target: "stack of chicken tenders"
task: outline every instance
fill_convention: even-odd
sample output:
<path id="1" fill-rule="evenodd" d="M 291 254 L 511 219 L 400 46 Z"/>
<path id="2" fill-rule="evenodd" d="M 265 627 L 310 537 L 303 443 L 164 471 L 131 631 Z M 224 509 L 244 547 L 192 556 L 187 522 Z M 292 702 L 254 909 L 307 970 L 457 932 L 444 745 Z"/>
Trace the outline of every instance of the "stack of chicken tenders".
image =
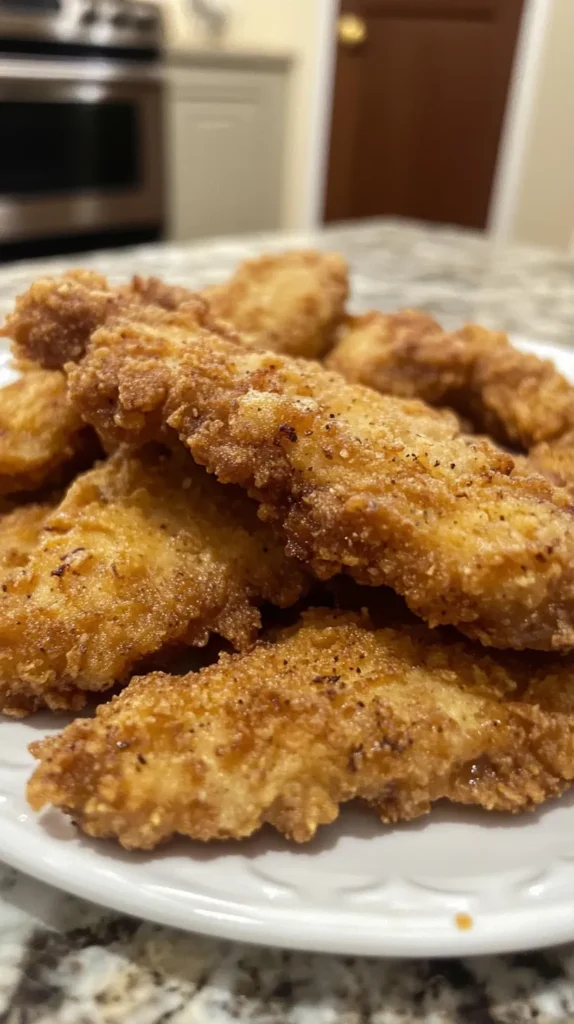
<path id="1" fill-rule="evenodd" d="M 227 283 L 196 292 L 152 278 L 112 287 L 102 275 L 80 270 L 36 281 L 17 301 L 3 328 L 21 376 L 0 393 L 0 711 L 15 718 L 43 710 L 84 713 L 58 734 L 31 745 L 38 764 L 27 788 L 32 808 L 59 807 L 88 835 L 117 840 L 126 848 L 150 850 L 178 834 L 202 841 L 248 837 L 267 822 L 293 841 L 306 842 L 350 800 L 360 800 L 386 824 L 414 819 L 443 799 L 496 811 L 524 812 L 566 791 L 574 777 L 574 389 L 552 364 L 516 350 L 504 335 L 471 325 L 449 333 L 424 312 L 347 314 L 348 267 L 338 254 L 293 251 L 247 261 Z"/>

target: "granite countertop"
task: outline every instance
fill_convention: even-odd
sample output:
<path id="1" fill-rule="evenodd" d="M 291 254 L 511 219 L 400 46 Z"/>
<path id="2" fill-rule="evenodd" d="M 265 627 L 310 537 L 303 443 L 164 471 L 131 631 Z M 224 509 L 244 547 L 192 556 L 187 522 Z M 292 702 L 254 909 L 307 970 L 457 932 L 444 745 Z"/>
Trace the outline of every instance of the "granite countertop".
<path id="1" fill-rule="evenodd" d="M 416 1020 L 444 1024 L 523 1024 L 574 1020 L 574 945 L 542 952 L 465 960 L 387 961 L 302 954 L 243 946 L 185 934 L 101 910 L 0 866 L 0 1024 L 230 1024 L 234 1021 L 273 1024 L 394 1024 Z M 413 307 L 426 308 L 449 328 L 470 320 L 520 334 L 568 345 L 574 344 L 574 259 L 566 254 L 520 248 L 497 248 L 473 233 L 420 227 L 394 221 L 373 221 L 309 235 L 231 239 L 186 246 L 155 246 L 55 260 L 15 264 L 0 268 L 0 315 L 9 308 L 14 296 L 37 276 L 77 264 L 99 268 L 115 280 L 134 273 L 162 275 L 172 281 L 193 286 L 223 280 L 239 260 L 262 250 L 302 244 L 338 249 L 349 259 L 353 273 L 353 305 L 355 309 Z"/>
<path id="2" fill-rule="evenodd" d="M 391 310 L 407 306 L 428 310 L 449 329 L 473 320 L 487 326 L 554 342 L 574 345 L 574 256 L 552 250 L 493 246 L 483 237 L 465 230 L 424 228 L 409 222 L 385 220 L 327 229 L 316 233 L 230 238 L 188 245 L 150 245 L 128 250 L 21 263 L 0 267 L 0 315 L 9 308 L 14 296 L 40 273 L 56 273 L 74 264 L 100 269 L 113 279 L 123 279 L 132 272 L 163 275 L 174 282 L 193 286 L 218 282 L 230 274 L 239 261 L 259 252 L 306 245 L 342 251 L 352 266 L 352 307 L 358 312 L 372 308 Z"/>

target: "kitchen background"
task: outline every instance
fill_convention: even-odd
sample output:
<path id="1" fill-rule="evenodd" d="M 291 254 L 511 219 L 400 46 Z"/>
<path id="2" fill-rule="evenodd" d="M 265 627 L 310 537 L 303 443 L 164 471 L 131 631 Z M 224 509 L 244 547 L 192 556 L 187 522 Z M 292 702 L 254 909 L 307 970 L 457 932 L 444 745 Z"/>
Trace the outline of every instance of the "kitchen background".
<path id="1" fill-rule="evenodd" d="M 574 0 L 177 0 L 175 0 L 0 0 L 0 260 L 61 253 L 163 238 L 177 240 L 266 230 L 311 228 L 325 221 L 389 214 L 484 229 L 498 239 L 574 248 Z"/>

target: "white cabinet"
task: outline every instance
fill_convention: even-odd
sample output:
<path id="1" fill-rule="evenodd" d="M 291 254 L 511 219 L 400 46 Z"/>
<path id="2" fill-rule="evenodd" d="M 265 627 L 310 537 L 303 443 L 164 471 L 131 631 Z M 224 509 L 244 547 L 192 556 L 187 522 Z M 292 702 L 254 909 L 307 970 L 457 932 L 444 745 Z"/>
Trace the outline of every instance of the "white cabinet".
<path id="1" fill-rule="evenodd" d="M 284 157 L 286 91 L 289 64 L 283 60 L 274 64 L 243 58 L 235 63 L 225 56 L 211 55 L 195 66 L 190 56 L 184 66 L 171 66 L 168 72 L 167 154 L 167 207 L 170 239 L 182 241 L 198 237 L 277 229 L 281 226 L 282 176 Z"/>

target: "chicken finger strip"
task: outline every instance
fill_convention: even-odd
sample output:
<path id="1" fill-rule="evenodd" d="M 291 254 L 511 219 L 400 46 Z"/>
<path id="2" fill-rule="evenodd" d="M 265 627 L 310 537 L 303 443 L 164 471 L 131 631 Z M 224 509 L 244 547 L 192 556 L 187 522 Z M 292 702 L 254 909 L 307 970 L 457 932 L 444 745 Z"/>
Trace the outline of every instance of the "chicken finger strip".
<path id="1" fill-rule="evenodd" d="M 30 555 L 36 547 L 44 525 L 56 503 L 47 501 L 17 507 L 9 511 L 1 511 L 0 516 L 0 572 L 4 575 L 5 570 L 21 567 L 26 564 Z"/>
<path id="2" fill-rule="evenodd" d="M 554 441 L 540 443 L 531 450 L 525 460 L 530 469 L 539 472 L 556 486 L 563 488 L 567 491 L 572 500 L 574 496 L 574 431 Z"/>
<path id="3" fill-rule="evenodd" d="M 100 452 L 97 440 L 92 430 L 84 424 L 78 412 L 69 401 L 65 376 L 61 372 L 30 369 L 18 380 L 0 390 L 0 495 L 36 490 L 42 486 L 61 484 L 62 480 L 92 463 Z"/>
<path id="4" fill-rule="evenodd" d="M 324 353 L 333 343 L 335 329 L 342 319 L 348 291 L 348 277 L 346 263 L 338 255 L 313 252 L 292 252 L 245 262 L 230 281 L 205 291 L 215 314 L 246 332 L 251 343 L 259 347 L 282 350 L 311 357 Z M 12 339 L 15 355 L 52 369 L 63 367 L 67 362 L 80 360 L 92 332 L 132 306 L 147 305 L 170 310 L 193 298 L 193 292 L 179 286 L 171 286 L 156 278 L 144 279 L 137 276 L 126 286 L 112 287 L 104 276 L 91 271 L 77 269 L 57 278 L 40 278 L 16 302 L 15 310 L 7 320 L 2 332 Z"/>
<path id="5" fill-rule="evenodd" d="M 446 333 L 427 315 L 409 310 L 390 315 L 374 312 L 350 319 L 327 363 L 349 380 L 371 386 L 383 393 L 406 397 L 417 397 L 436 405 L 446 405 L 471 421 L 476 431 L 487 433 L 503 444 L 528 449 L 539 442 L 553 439 L 574 428 L 574 388 L 550 361 L 516 349 L 504 334 L 471 325 L 452 333 Z"/>
<path id="6" fill-rule="evenodd" d="M 166 645 L 203 646 L 214 631 L 241 649 L 254 641 L 261 622 L 257 605 L 269 600 L 283 606 L 294 603 L 305 589 L 305 572 L 285 556 L 270 527 L 258 521 L 255 507 L 241 491 L 221 487 L 184 453 L 183 459 L 145 451 L 137 455 L 121 452 L 76 480 L 59 506 L 46 518 L 37 542 L 22 568 L 4 574 L 0 594 L 0 710 L 18 717 L 45 705 L 54 709 L 79 708 L 85 703 L 86 691 L 103 691 L 128 678 L 136 662 Z"/>
<path id="7" fill-rule="evenodd" d="M 7 319 L 0 333 L 12 339 L 14 355 L 20 360 L 30 360 L 48 369 L 61 369 L 67 362 L 79 360 L 83 355 L 91 333 L 123 310 L 139 305 L 149 305 L 170 310 L 193 298 L 193 293 L 179 286 L 170 286 L 156 278 L 144 279 L 137 276 L 126 286 L 112 287 L 103 275 L 90 271 L 79 269 L 70 271 L 58 278 L 40 278 L 22 295 L 17 298 L 14 311 Z"/>
<path id="8" fill-rule="evenodd" d="M 347 265 L 340 255 L 316 251 L 293 251 L 274 255 L 268 255 L 244 262 L 228 282 L 204 290 L 202 294 L 207 300 L 214 315 L 227 322 L 257 347 L 306 358 L 319 358 L 331 348 L 335 339 L 335 330 L 342 321 L 349 290 Z"/>
<path id="9" fill-rule="evenodd" d="M 564 791 L 574 776 L 574 683 L 572 661 L 544 656 L 534 663 L 519 656 L 490 655 L 466 642 L 450 642 L 423 626 L 377 630 L 353 613 L 311 609 L 298 625 L 282 633 L 276 643 L 261 642 L 247 654 L 220 657 L 219 663 L 184 677 L 154 674 L 134 680 L 121 695 L 98 709 L 95 719 L 76 721 L 57 736 L 33 744 L 31 750 L 40 762 L 28 786 L 28 800 L 36 811 L 48 803 L 65 811 L 90 836 L 118 839 L 127 849 L 150 849 L 178 834 L 205 841 L 249 836 L 267 822 L 296 842 L 308 841 L 319 827 L 336 819 L 340 804 L 357 797 L 376 803 L 383 822 L 408 820 L 428 812 L 433 802 L 442 798 L 500 811 L 523 812 Z"/>
<path id="10" fill-rule="evenodd" d="M 238 483 L 260 502 L 260 515 L 283 526 L 290 554 L 309 562 L 317 575 L 326 579 L 344 568 L 360 583 L 390 586 L 404 597 L 412 610 L 433 625 L 453 624 L 472 637 L 496 647 L 566 649 L 574 645 L 574 522 L 568 497 L 538 476 L 513 473 L 513 459 L 484 441 L 473 444 L 458 436 L 456 423 L 416 401 L 399 400 L 347 382 L 317 364 L 252 350 L 218 333 L 206 310 L 197 302 L 150 324 L 130 317 L 95 333 L 84 361 L 69 371 L 69 387 L 85 419 L 94 425 L 106 444 L 157 437 L 165 425 L 176 432 L 195 458 L 224 483 Z"/>

